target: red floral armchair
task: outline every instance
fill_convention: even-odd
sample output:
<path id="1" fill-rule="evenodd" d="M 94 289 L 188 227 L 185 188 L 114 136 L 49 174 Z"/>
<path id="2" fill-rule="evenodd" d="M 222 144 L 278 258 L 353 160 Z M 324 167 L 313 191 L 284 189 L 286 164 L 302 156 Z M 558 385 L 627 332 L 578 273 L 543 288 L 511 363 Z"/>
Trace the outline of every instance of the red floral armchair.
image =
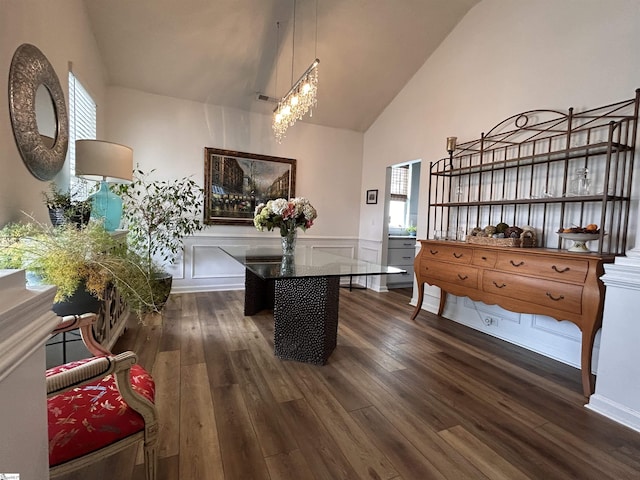
<path id="1" fill-rule="evenodd" d="M 47 370 L 47 397 L 50 477 L 54 478 L 95 462 L 143 440 L 147 480 L 156 480 L 157 453 L 156 448 L 158 430 L 157 415 L 154 403 L 155 385 L 151 375 L 136 363 L 138 357 L 132 352 L 113 355 L 99 344 L 93 336 L 92 325 L 96 318 L 95 314 L 86 314 L 79 316 L 66 316 L 52 334 L 79 328 L 83 342 L 94 357 L 68 363 Z"/>

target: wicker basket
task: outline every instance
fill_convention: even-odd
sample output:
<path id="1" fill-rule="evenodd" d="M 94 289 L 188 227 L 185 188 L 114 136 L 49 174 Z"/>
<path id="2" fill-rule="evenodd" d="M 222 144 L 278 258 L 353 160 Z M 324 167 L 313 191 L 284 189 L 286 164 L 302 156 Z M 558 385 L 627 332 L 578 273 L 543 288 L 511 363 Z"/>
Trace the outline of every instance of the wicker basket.
<path id="1" fill-rule="evenodd" d="M 499 238 L 475 236 L 467 236 L 466 243 L 490 246 L 525 248 L 531 248 L 536 247 L 537 241 L 535 234 L 529 234 L 519 238 Z"/>
<path id="2" fill-rule="evenodd" d="M 521 247 L 521 238 L 499 238 L 476 236 L 467 236 L 466 241 L 471 244 L 474 244 L 490 246 L 513 247 Z"/>

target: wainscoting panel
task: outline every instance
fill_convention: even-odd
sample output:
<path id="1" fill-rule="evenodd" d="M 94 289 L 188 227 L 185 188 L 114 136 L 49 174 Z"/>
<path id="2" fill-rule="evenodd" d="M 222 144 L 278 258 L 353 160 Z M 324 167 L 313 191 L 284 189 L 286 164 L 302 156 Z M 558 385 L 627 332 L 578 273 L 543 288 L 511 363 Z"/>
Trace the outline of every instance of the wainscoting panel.
<path id="1" fill-rule="evenodd" d="M 362 240 L 358 247 L 358 258 L 373 263 L 382 263 L 382 241 Z M 353 282 L 379 292 L 384 292 L 388 291 L 386 284 L 386 275 L 374 275 L 376 276 L 360 277 L 354 277 Z"/>
<path id="2" fill-rule="evenodd" d="M 243 267 L 221 251 L 219 247 L 228 246 L 242 246 L 253 247 L 266 246 L 280 247 L 280 236 L 273 232 L 259 232 L 248 234 L 240 234 L 236 236 L 213 234 L 206 232 L 185 239 L 185 251 L 179 262 L 170 268 L 171 272 L 179 272 L 174 277 L 172 292 L 179 293 L 244 289 L 245 272 Z M 320 250 L 351 258 L 358 252 L 358 240 L 354 238 L 338 237 L 315 237 L 305 233 L 298 235 L 297 245 L 310 247 L 314 250 Z"/>

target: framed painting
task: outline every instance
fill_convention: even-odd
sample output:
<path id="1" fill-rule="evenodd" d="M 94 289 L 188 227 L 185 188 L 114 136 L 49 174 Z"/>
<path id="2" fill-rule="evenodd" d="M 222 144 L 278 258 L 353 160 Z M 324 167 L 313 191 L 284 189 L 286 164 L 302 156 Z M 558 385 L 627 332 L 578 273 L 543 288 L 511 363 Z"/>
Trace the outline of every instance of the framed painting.
<path id="1" fill-rule="evenodd" d="M 256 205 L 278 198 L 291 198 L 295 196 L 296 160 L 292 159 L 226 150 L 206 147 L 204 163 L 204 224 L 241 225 L 253 225 L 253 218 Z"/>
<path id="2" fill-rule="evenodd" d="M 377 204 L 378 198 L 378 190 L 376 189 L 374 190 L 367 190 L 366 195 L 366 203 L 369 204 Z"/>

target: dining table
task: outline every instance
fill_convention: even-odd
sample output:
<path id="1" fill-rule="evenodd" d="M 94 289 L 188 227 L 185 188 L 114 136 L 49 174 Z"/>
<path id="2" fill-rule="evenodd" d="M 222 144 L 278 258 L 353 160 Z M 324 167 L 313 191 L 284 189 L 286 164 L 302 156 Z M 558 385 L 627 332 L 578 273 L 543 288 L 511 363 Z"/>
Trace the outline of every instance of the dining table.
<path id="1" fill-rule="evenodd" d="M 221 246 L 222 251 L 245 267 L 245 284 L 244 315 L 252 316 L 266 309 L 272 309 L 274 321 L 274 353 L 277 358 L 321 365 L 325 365 L 337 344 L 340 285 L 341 278 L 352 278 L 363 276 L 404 274 L 406 270 L 386 265 L 338 255 L 314 246 L 297 246 L 294 255 L 283 255 L 281 248 L 268 246 Z"/>

